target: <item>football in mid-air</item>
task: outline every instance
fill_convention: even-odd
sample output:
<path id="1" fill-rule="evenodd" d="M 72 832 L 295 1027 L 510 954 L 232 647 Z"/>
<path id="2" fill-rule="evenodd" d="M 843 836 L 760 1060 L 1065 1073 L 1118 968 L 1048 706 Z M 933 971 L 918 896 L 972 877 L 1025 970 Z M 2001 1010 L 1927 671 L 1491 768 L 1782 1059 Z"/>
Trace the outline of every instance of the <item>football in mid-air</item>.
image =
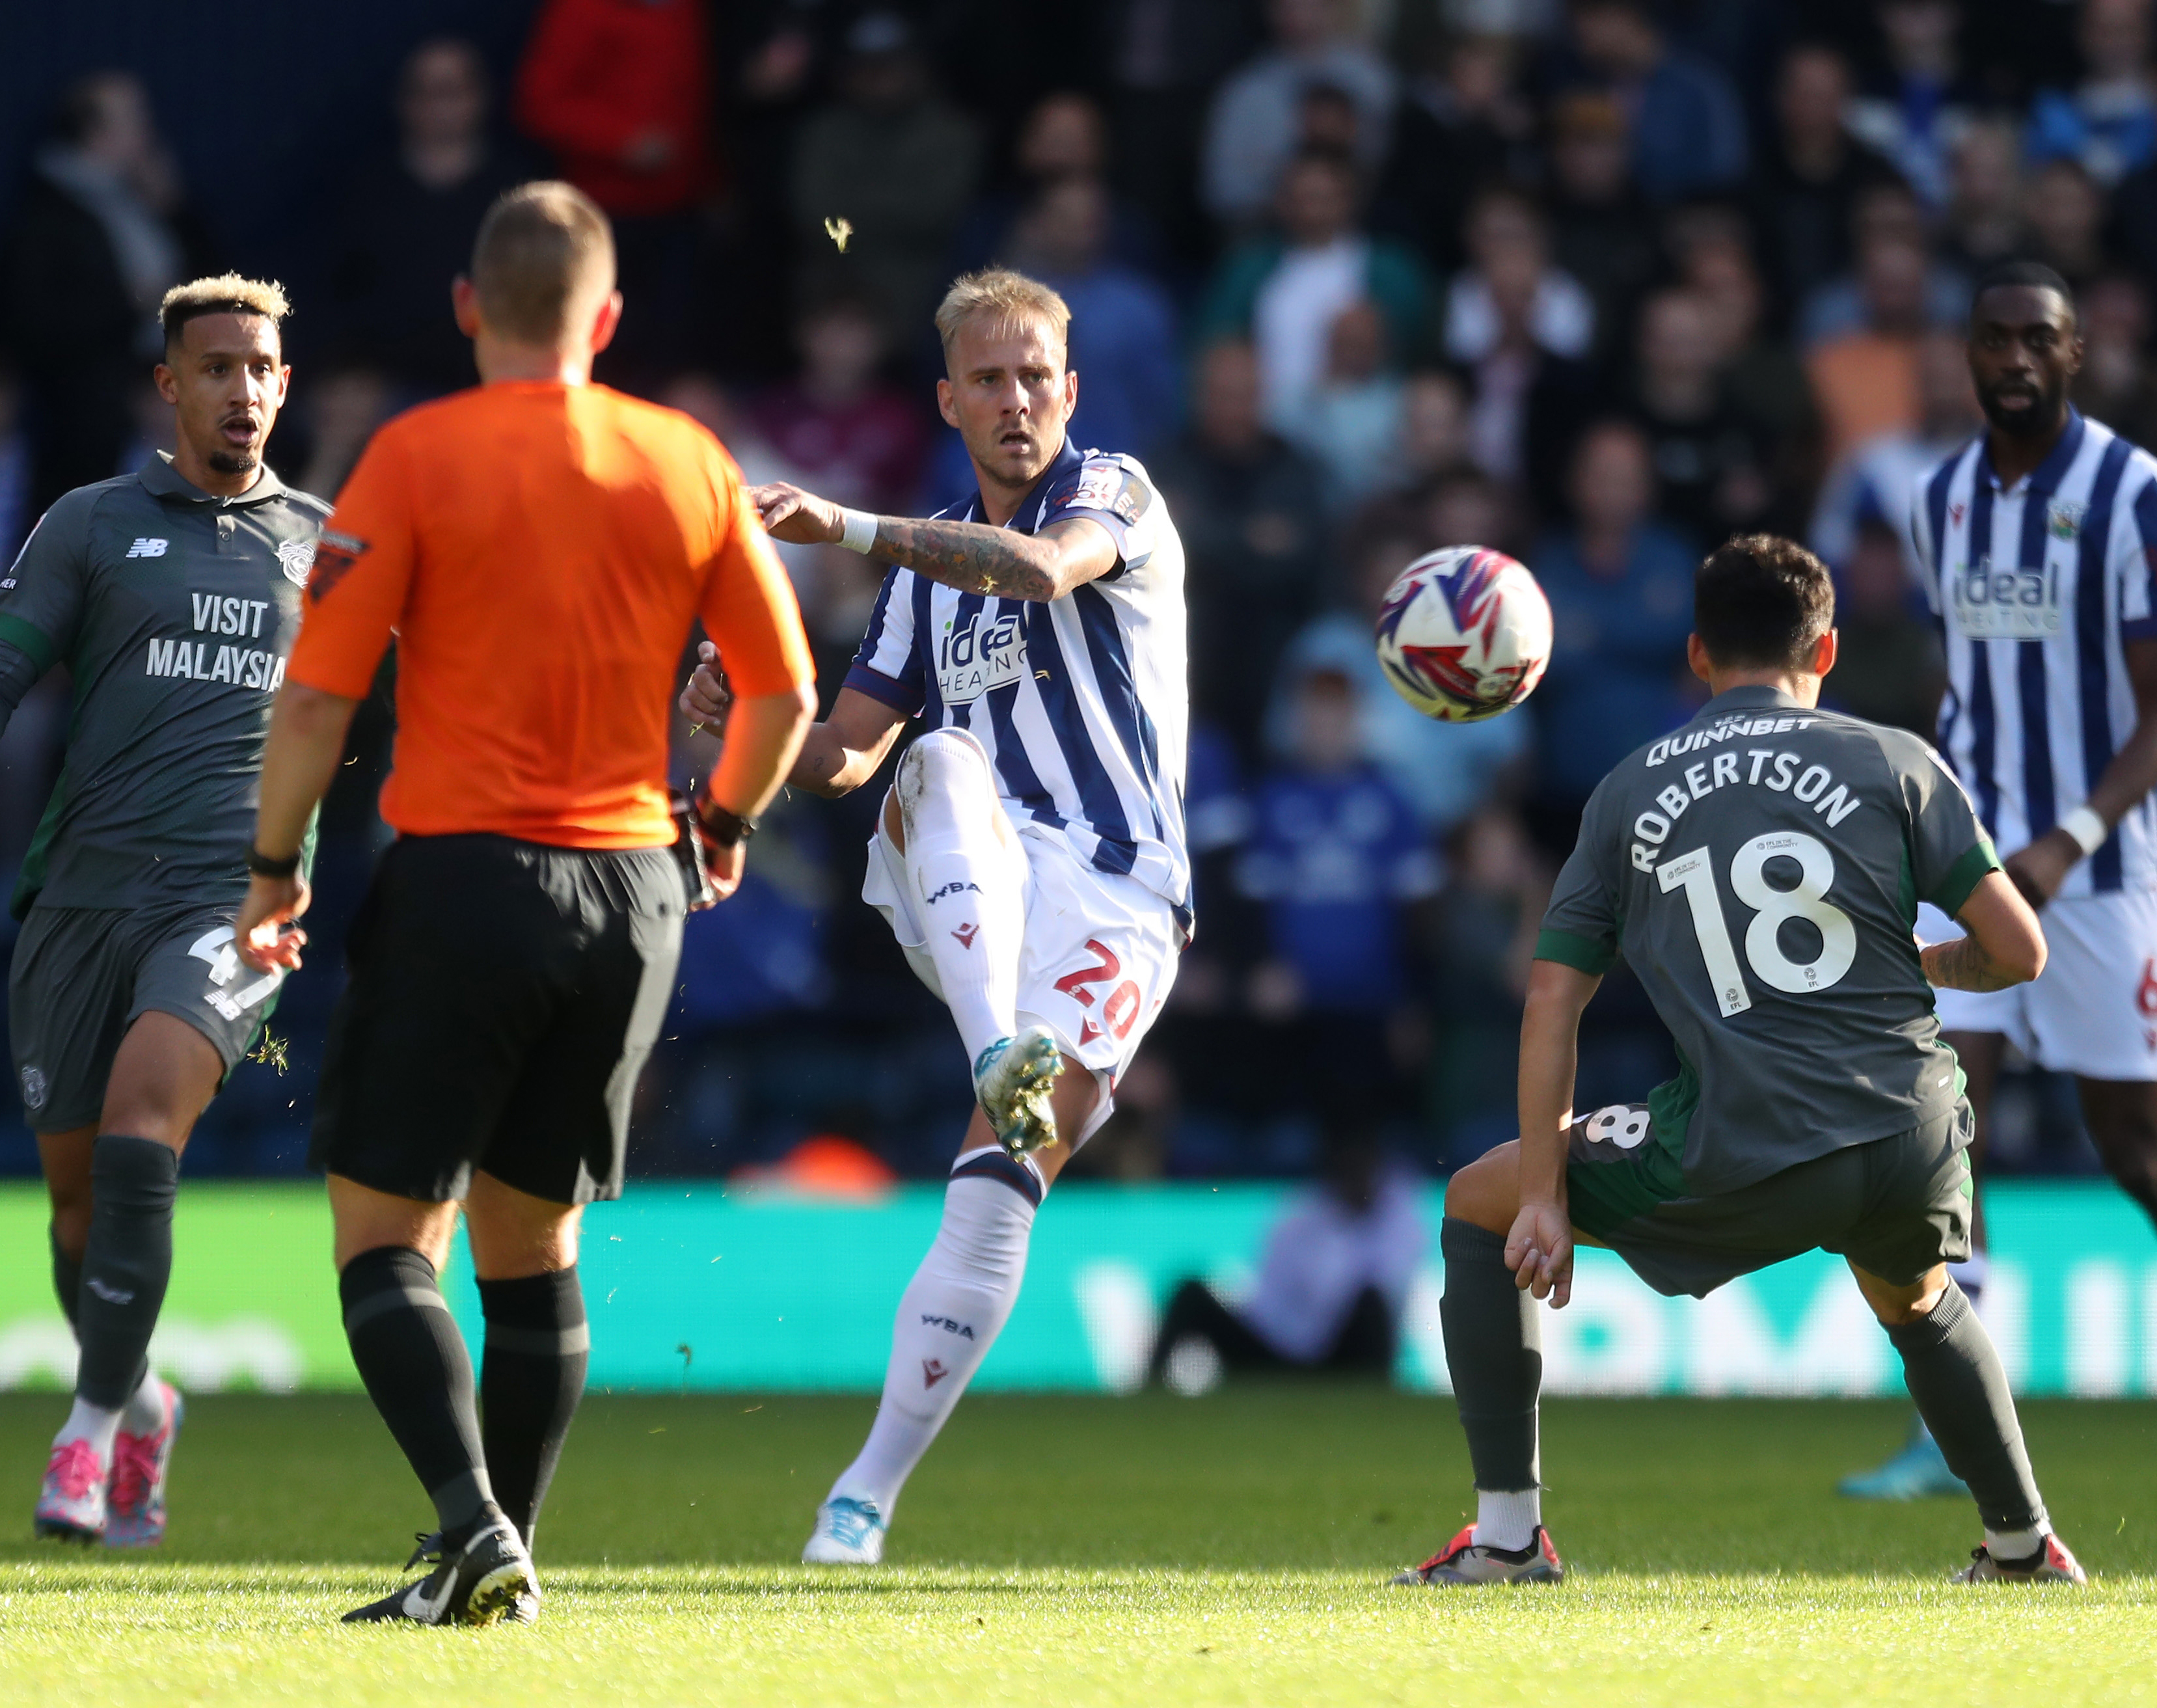
<path id="1" fill-rule="evenodd" d="M 1400 574 L 1386 595 L 1376 626 L 1377 654 L 1391 686 L 1416 710 L 1443 722 L 1476 722 L 1495 717 L 1521 702 L 1532 692 L 1548 663 L 1553 634 L 1547 599 L 1529 570 L 1514 558 L 1489 548 L 1469 546 L 1442 549 L 1423 555 Z"/>

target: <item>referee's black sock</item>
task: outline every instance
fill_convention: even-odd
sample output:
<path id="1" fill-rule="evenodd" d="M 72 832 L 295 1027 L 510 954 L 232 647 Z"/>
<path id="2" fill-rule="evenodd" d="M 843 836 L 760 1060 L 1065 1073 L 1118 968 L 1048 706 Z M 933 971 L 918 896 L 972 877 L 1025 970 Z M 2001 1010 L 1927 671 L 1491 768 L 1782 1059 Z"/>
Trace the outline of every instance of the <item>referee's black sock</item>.
<path id="1" fill-rule="evenodd" d="M 1440 1314 L 1449 1368 L 1478 1491 L 1528 1491 L 1539 1488 L 1538 1403 L 1542 1364 L 1537 1307 L 1529 1294 L 1518 1289 L 1504 1261 L 1505 1237 L 1464 1220 L 1448 1216 L 1441 1223 L 1441 1248 L 1445 1271 Z"/>
<path id="2" fill-rule="evenodd" d="M 353 1356 L 368 1393 L 433 1502 L 446 1541 L 456 1546 L 494 1503 L 480 1439 L 471 1366 L 464 1340 L 440 1291 L 435 1267 L 422 1253 L 403 1247 L 381 1247 L 361 1253 L 345 1266 L 338 1281 L 343 1323 Z"/>
<path id="3" fill-rule="evenodd" d="M 53 1281 L 56 1296 L 72 1330 L 77 1329 L 83 1268 L 83 1259 L 69 1256 L 62 1246 L 57 1227 L 49 1226 Z"/>
<path id="4" fill-rule="evenodd" d="M 1886 1329 L 1902 1360 L 1907 1386 L 1951 1470 L 1970 1488 L 1987 1532 L 2015 1533 L 2043 1530 L 2047 1516 L 2031 1470 L 2005 1371 L 1981 1320 L 1953 1279 L 1930 1314 L 1907 1325 Z"/>
<path id="5" fill-rule="evenodd" d="M 90 1228 L 82 1263 L 75 1326 L 81 1347 L 75 1393 L 90 1405 L 115 1412 L 125 1407 L 140 1383 L 149 1345 L 168 1284 L 172 1258 L 172 1227 L 180 1160 L 175 1150 L 153 1140 L 118 1134 L 100 1134 L 92 1153 L 93 1207 Z"/>
<path id="6" fill-rule="evenodd" d="M 584 1387 L 589 1358 L 589 1333 L 577 1268 L 514 1278 L 477 1281 L 486 1327 L 481 1376 L 485 1458 L 497 1504 L 531 1546 L 536 1521 Z"/>

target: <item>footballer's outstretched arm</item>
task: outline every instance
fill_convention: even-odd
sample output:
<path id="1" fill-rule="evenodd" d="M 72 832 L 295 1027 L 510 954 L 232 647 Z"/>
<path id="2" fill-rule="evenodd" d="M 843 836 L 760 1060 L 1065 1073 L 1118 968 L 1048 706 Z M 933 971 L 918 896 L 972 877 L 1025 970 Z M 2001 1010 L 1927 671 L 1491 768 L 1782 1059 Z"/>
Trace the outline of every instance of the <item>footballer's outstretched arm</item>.
<path id="1" fill-rule="evenodd" d="M 981 522 L 876 517 L 873 555 L 960 591 L 1047 602 L 1113 571 L 1119 551 L 1107 528 L 1084 517 L 1069 517 L 1031 535 Z M 792 544 L 839 543 L 844 539 L 844 512 L 840 506 L 784 481 L 750 488 L 767 532 Z"/>
<path id="2" fill-rule="evenodd" d="M 1985 873 L 1957 914 L 1969 934 L 1928 946 L 1920 954 L 1925 975 L 1933 986 L 1975 991 L 1998 990 L 2032 980 L 2043 970 L 2048 950 L 2038 918 L 2008 877 L 1998 871 Z"/>
<path id="3" fill-rule="evenodd" d="M 857 690 L 843 687 L 837 697 L 829 718 L 809 725 L 785 782 L 829 799 L 844 795 L 873 777 L 908 719 L 903 712 Z M 717 648 L 709 640 L 699 643 L 699 662 L 679 698 L 680 709 L 699 728 L 720 726 L 726 719 L 734 699 L 719 664 Z"/>
<path id="4" fill-rule="evenodd" d="M 1566 1186 L 1568 1134 L 1578 1061 L 1578 1031 L 1581 1015 L 1599 985 L 1601 978 L 1555 961 L 1537 959 L 1531 964 L 1520 1045 L 1518 1104 L 1520 1123 L 1519 1209 L 1506 1243 L 1506 1259 L 1520 1287 L 1560 1309 L 1569 1300 L 1573 1248 Z"/>
<path id="5" fill-rule="evenodd" d="M 2100 821 L 2097 829 L 2106 832 L 2157 787 L 2157 639 L 2126 640 L 2122 651 L 2137 707 L 2137 723 L 2098 779 L 2084 805 Z M 2004 864 L 2009 879 L 2033 907 L 2044 907 L 2084 855 L 2083 846 L 2062 821 L 2006 858 Z"/>

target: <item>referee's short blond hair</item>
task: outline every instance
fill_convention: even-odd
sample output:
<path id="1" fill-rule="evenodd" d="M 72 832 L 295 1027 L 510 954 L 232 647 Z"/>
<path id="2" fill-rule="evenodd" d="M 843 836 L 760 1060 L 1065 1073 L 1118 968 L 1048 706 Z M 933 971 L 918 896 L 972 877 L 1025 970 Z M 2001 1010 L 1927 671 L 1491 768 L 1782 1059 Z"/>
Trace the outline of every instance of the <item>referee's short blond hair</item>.
<path id="1" fill-rule="evenodd" d="M 470 274 L 482 321 L 495 334 L 517 343 L 548 347 L 559 342 L 571 327 L 595 310 L 615 286 L 615 252 L 611 228 L 605 214 L 589 197 L 566 182 L 538 180 L 507 190 L 486 214 L 476 239 Z"/>
<path id="2" fill-rule="evenodd" d="M 1061 296 L 1046 284 L 1012 270 L 998 268 L 963 275 L 952 283 L 934 316 L 948 365 L 955 337 L 962 327 L 975 319 L 988 319 L 1006 328 L 1036 321 L 1046 326 L 1058 345 L 1067 347 L 1071 311 Z"/>
<path id="3" fill-rule="evenodd" d="M 234 272 L 192 280 L 167 290 L 161 301 L 159 316 L 165 343 L 168 351 L 187 322 L 213 314 L 227 313 L 260 316 L 279 329 L 291 309 L 281 283 L 251 279 Z"/>

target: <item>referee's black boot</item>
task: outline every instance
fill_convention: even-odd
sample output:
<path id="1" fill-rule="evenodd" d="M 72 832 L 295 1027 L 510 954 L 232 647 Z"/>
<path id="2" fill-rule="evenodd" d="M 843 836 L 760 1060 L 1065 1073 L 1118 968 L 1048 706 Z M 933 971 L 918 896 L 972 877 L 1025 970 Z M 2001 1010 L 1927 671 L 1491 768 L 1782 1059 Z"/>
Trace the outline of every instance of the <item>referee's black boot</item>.
<path id="1" fill-rule="evenodd" d="M 435 1568 L 420 1581 L 344 1616 L 343 1623 L 409 1622 L 432 1625 L 486 1625 L 505 1619 L 527 1624 L 536 1621 L 540 1593 L 532 1561 L 514 1525 L 498 1515 L 484 1520 L 456 1548 L 447 1547 L 440 1533 L 421 1536 L 406 1569 L 429 1561 Z"/>

